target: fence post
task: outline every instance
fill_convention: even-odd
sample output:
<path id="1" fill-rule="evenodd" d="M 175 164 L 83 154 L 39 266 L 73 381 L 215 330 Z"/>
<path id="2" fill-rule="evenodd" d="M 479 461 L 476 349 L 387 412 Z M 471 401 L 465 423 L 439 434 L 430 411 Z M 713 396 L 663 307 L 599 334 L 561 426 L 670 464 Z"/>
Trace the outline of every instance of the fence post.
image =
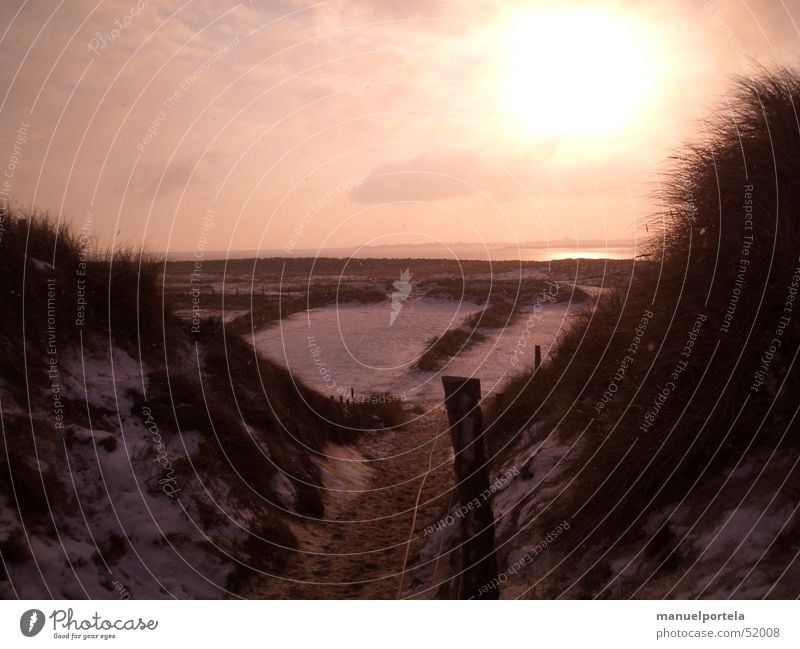
<path id="1" fill-rule="evenodd" d="M 463 515 L 462 576 L 461 599 L 498 599 L 497 568 L 494 544 L 494 521 L 491 506 L 488 472 L 482 435 L 482 415 L 480 406 L 481 390 L 479 379 L 443 376 L 442 380 L 453 448 L 455 453 L 454 467 L 458 493 Z"/>

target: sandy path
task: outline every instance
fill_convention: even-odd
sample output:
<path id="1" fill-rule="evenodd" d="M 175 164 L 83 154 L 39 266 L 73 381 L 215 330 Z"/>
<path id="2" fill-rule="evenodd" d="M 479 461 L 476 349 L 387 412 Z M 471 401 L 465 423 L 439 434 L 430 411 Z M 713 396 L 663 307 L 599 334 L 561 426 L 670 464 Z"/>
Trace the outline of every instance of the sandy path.
<path id="1" fill-rule="evenodd" d="M 425 478 L 409 553 L 409 568 L 423 541 L 423 529 L 439 518 L 450 502 L 453 477 L 451 458 L 452 448 L 441 408 L 402 431 L 366 433 L 354 448 L 367 462 L 354 462 L 341 459 L 326 459 L 324 470 L 328 475 L 326 487 L 336 486 L 342 491 L 327 491 L 325 497 L 325 521 L 302 521 L 292 526 L 300 545 L 286 566 L 286 574 L 297 580 L 267 579 L 255 584 L 247 596 L 261 598 L 387 599 L 397 597 L 403 563 L 410 534 L 417 495 L 432 457 L 433 470 Z M 403 577 L 404 588 L 415 578 L 410 569 Z"/>

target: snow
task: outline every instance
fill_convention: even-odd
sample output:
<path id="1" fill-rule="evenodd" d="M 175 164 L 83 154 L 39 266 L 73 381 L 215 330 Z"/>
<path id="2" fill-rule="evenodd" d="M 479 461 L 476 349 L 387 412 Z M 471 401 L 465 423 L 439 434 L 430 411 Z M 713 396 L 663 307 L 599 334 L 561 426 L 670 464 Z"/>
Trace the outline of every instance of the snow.
<path id="1" fill-rule="evenodd" d="M 608 287 L 602 287 L 587 285 L 583 285 L 575 284 L 575 288 L 580 289 L 586 293 L 586 294 L 595 299 L 600 296 L 610 294 L 612 289 Z"/>
<path id="2" fill-rule="evenodd" d="M 61 369 L 64 393 L 69 398 L 87 402 L 95 408 L 116 412 L 118 403 L 120 415 L 131 415 L 132 405 L 127 396 L 127 392 L 132 389 L 143 393 L 143 378 L 140 364 L 125 351 L 115 347 L 111 351 L 111 363 L 107 355 L 91 353 L 87 350 L 81 358 L 80 353 L 64 354 L 64 360 L 61 364 Z"/>
<path id="3" fill-rule="evenodd" d="M 250 313 L 249 309 L 226 309 L 224 310 L 201 308 L 197 314 L 191 309 L 180 309 L 175 311 L 175 315 L 185 320 L 191 321 L 196 316 L 202 319 L 211 318 L 217 318 L 226 323 L 230 322 L 239 317 Z"/>
<path id="4" fill-rule="evenodd" d="M 439 403 L 443 397 L 439 378 L 446 374 L 481 378 L 484 396 L 502 390 L 504 382 L 515 372 L 533 363 L 533 344 L 543 345 L 543 359 L 560 332 L 569 326 L 569 316 L 582 306 L 563 303 L 540 305 L 534 318 L 533 310 L 527 310 L 505 329 L 480 329 L 488 339 L 468 349 L 450 360 L 442 369 L 435 372 L 420 372 L 412 368 L 429 339 L 457 326 L 468 316 L 481 310 L 482 306 L 470 303 L 410 297 L 405 303 L 393 326 L 389 325 L 391 309 L 389 304 L 345 305 L 327 307 L 292 316 L 256 333 L 254 341 L 256 349 L 269 358 L 282 364 L 309 386 L 325 394 L 348 396 L 352 387 L 357 396 L 383 392 L 399 395 L 402 401 L 429 404 Z"/>
<path id="5" fill-rule="evenodd" d="M 324 488 L 329 490 L 342 492 L 335 497 L 358 495 L 357 493 L 369 489 L 374 475 L 374 469 L 368 465 L 370 460 L 360 453 L 356 447 L 337 445 L 329 443 L 324 445 L 322 457 L 315 458 L 320 469 Z"/>
<path id="6" fill-rule="evenodd" d="M 742 461 L 730 475 L 717 488 L 717 497 L 709 510 L 701 514 L 688 502 L 655 514 L 652 518 L 670 521 L 673 531 L 680 537 L 686 537 L 684 552 L 692 561 L 683 578 L 678 584 L 671 596 L 684 598 L 699 596 L 720 599 L 732 596 L 739 598 L 761 598 L 774 584 L 774 575 L 757 567 L 787 524 L 791 522 L 797 511 L 797 502 L 769 479 L 763 479 L 763 473 L 767 467 L 772 475 L 784 475 L 791 471 L 790 466 L 797 461 L 790 457 L 767 457 L 764 451 Z"/>
<path id="7" fill-rule="evenodd" d="M 516 469 L 519 473 L 506 484 L 504 488 L 494 496 L 493 507 L 499 533 L 510 533 L 517 527 L 518 521 L 530 521 L 550 500 L 563 487 L 562 478 L 563 471 L 567 468 L 566 457 L 573 449 L 574 443 L 562 441 L 554 431 L 540 440 L 539 437 L 544 434 L 540 427 L 534 425 L 522 433 L 508 463 L 501 468 L 500 475 L 506 475 Z M 522 554 L 530 550 L 532 546 L 522 548 Z"/>
<path id="8" fill-rule="evenodd" d="M 281 506 L 290 511 L 296 511 L 297 497 L 296 489 L 290 478 L 282 472 L 278 471 L 273 478 L 273 487 L 275 491 L 275 495 L 276 499 Z"/>
<path id="9" fill-rule="evenodd" d="M 51 272 L 54 268 L 52 264 L 32 257 L 28 257 L 31 263 L 37 270 L 44 272 Z"/>
<path id="10" fill-rule="evenodd" d="M 221 510 L 227 498 L 227 488 L 214 479 L 204 475 L 204 488 L 180 482 L 177 498 L 168 496 L 161 483 L 171 475 L 190 480 L 186 472 L 170 474 L 159 459 L 158 443 L 135 407 L 130 390 L 142 391 L 142 373 L 139 363 L 121 349 L 112 348 L 113 364 L 98 351 L 86 352 L 83 359 L 64 352 L 59 367 L 66 396 L 115 415 L 102 423 L 113 426 L 109 431 L 67 424 L 46 456 L 63 458 L 56 466 L 68 505 L 53 507 L 52 518 L 59 532 L 55 537 L 28 530 L 34 560 L 10 565 L 14 583 L 0 582 L 0 597 L 106 598 L 119 595 L 111 582 L 118 580 L 132 597 L 218 598 L 225 595 L 225 582 L 236 564 L 208 548 L 215 537 L 223 552 L 244 538 L 245 532 L 229 518 L 211 526 L 201 524 L 198 503 L 211 497 Z M 194 430 L 180 436 L 158 432 L 166 450 L 161 457 L 172 465 L 199 452 L 202 439 Z M 15 532 L 24 544 L 25 532 L 15 514 L 15 505 L 0 501 L 1 540 Z"/>
<path id="11" fill-rule="evenodd" d="M 609 548 L 603 559 L 611 576 L 602 593 L 616 597 L 673 598 L 762 598 L 775 586 L 776 574 L 769 569 L 767 556 L 773 544 L 796 514 L 797 504 L 771 480 L 761 478 L 761 473 L 768 464 L 773 475 L 788 475 L 791 471 L 792 457 L 768 459 L 763 452 L 748 458 L 726 476 L 711 474 L 706 478 L 704 496 L 695 496 L 652 512 L 640 525 L 641 535 L 634 541 Z M 535 426 L 525 432 L 510 454 L 512 460 L 500 470 L 501 474 L 516 465 L 520 473 L 494 496 L 493 505 L 500 572 L 508 571 L 528 554 L 536 554 L 533 549 L 549 533 L 537 520 L 537 515 L 568 482 L 575 469 L 569 460 L 575 440 L 546 433 Z M 506 599 L 532 595 L 528 589 L 540 578 L 549 578 L 550 596 L 568 585 L 575 576 L 590 568 L 603 551 L 574 554 L 567 558 L 571 576 L 559 578 L 559 571 L 549 572 L 565 558 L 557 540 L 535 557 L 536 568 L 524 567 L 508 578 L 501 589 L 501 597 Z M 679 543 L 679 556 L 683 558 L 676 568 L 663 570 L 664 555 L 644 553 L 644 547 L 666 523 L 674 538 L 670 548 Z"/>

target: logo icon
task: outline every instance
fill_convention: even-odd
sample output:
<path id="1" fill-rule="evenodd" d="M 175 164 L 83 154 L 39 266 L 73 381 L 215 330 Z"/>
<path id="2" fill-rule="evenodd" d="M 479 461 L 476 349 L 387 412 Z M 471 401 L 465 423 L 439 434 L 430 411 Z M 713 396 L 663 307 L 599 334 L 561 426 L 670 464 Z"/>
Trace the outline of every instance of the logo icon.
<path id="1" fill-rule="evenodd" d="M 408 297 L 412 289 L 410 280 L 412 276 L 408 268 L 401 272 L 400 280 L 393 282 L 392 286 L 396 289 L 392 294 L 392 302 L 389 323 L 390 328 L 393 325 L 401 310 L 404 302 Z"/>
<path id="2" fill-rule="evenodd" d="M 30 609 L 22 614 L 20 621 L 20 629 L 23 635 L 27 637 L 31 637 L 35 636 L 43 629 L 45 622 L 45 617 L 43 612 L 37 609 Z"/>

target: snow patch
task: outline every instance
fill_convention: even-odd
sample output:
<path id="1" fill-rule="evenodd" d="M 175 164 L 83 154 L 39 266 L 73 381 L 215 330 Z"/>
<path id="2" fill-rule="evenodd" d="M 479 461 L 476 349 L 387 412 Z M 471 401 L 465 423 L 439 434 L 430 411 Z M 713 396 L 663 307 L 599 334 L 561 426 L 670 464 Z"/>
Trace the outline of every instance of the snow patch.
<path id="1" fill-rule="evenodd" d="M 356 493 L 367 490 L 371 484 L 374 474 L 374 469 L 369 466 L 369 459 L 362 455 L 357 448 L 337 445 L 329 443 L 322 448 L 323 457 L 315 460 L 321 471 L 323 485 L 327 490 Z"/>
<path id="2" fill-rule="evenodd" d="M 35 268 L 40 271 L 45 272 L 50 272 L 54 270 L 54 267 L 51 263 L 31 257 L 27 258 Z"/>

